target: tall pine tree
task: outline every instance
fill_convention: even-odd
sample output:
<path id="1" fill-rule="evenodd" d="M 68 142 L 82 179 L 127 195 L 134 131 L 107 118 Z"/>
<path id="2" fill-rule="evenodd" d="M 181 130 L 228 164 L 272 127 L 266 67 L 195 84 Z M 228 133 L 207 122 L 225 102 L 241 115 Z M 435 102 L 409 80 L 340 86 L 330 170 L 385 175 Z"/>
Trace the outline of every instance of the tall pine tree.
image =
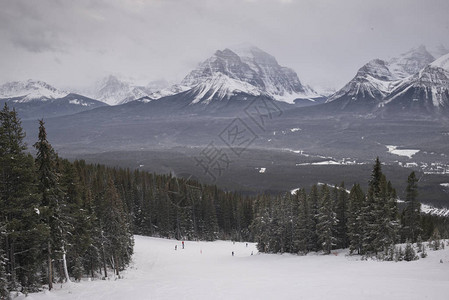
<path id="1" fill-rule="evenodd" d="M 6 258 L 6 264 L 5 268 L 8 275 L 8 284 L 10 290 L 34 291 L 38 288 L 40 281 L 37 275 L 40 259 L 40 245 L 42 237 L 42 232 L 38 224 L 39 218 L 39 198 L 36 192 L 35 186 L 34 161 L 31 155 L 25 153 L 26 147 L 24 140 L 25 134 L 22 129 L 20 120 L 15 110 L 11 110 L 6 104 L 0 114 L 0 223 L 4 224 L 4 254 Z"/>
<path id="2" fill-rule="evenodd" d="M 406 206 L 404 210 L 402 219 L 403 223 L 402 225 L 403 235 L 403 239 L 407 240 L 407 239 L 414 243 L 422 232 L 420 224 L 421 222 L 420 217 L 421 203 L 417 200 L 418 192 L 418 186 L 417 184 L 418 180 L 416 177 L 415 172 L 411 172 L 407 179 L 406 196 L 405 200 L 406 202 Z"/>
<path id="3" fill-rule="evenodd" d="M 43 222 L 47 229 L 46 256 L 47 254 L 47 279 L 50 291 L 53 286 L 55 269 L 54 262 L 59 259 L 62 253 L 65 260 L 65 252 L 66 238 L 61 205 L 64 199 L 64 195 L 59 184 L 59 176 L 57 163 L 58 159 L 56 154 L 53 148 L 47 139 L 47 135 L 43 120 L 39 120 L 39 129 L 38 140 L 34 145 L 37 151 L 36 158 L 36 164 L 38 180 L 38 188 L 42 199 L 41 208 L 41 213 L 43 218 Z"/>
<path id="4" fill-rule="evenodd" d="M 336 239 L 334 235 L 334 228 L 337 223 L 336 215 L 334 211 L 329 189 L 327 185 L 324 185 L 321 190 L 321 197 L 320 206 L 318 211 L 318 215 L 317 232 L 319 242 L 324 253 L 329 254 L 331 250 L 336 244 Z"/>

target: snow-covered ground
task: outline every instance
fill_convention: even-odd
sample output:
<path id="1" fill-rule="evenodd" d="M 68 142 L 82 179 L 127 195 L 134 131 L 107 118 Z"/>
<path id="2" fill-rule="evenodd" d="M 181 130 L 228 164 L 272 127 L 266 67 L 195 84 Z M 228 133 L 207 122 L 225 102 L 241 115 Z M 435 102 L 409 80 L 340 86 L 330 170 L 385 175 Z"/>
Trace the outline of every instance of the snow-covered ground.
<path id="1" fill-rule="evenodd" d="M 136 236 L 134 261 L 129 270 L 123 273 L 124 279 L 105 281 L 99 280 L 59 285 L 54 290 L 30 295 L 26 299 L 32 300 L 51 299 L 106 299 L 110 300 L 119 299 L 247 299 L 396 299 L 448 299 L 449 291 L 449 246 L 445 250 L 435 251 L 428 250 L 428 258 L 410 262 L 393 262 L 361 261 L 359 257 L 348 257 L 343 250 L 327 256 L 314 254 L 308 256 L 263 254 L 257 254 L 255 244 L 234 243 L 227 241 L 205 242 L 186 242 L 185 249 L 181 249 L 180 241 Z M 178 251 L 173 250 L 177 243 Z"/>

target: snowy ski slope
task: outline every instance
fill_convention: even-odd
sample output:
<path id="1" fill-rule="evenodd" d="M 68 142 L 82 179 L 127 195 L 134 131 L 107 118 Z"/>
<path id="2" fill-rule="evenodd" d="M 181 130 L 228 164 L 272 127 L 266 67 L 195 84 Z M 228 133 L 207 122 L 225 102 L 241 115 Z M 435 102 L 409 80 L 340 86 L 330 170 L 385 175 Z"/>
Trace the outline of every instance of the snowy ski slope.
<path id="1" fill-rule="evenodd" d="M 429 257 L 413 262 L 393 262 L 361 261 L 359 257 L 345 257 L 345 251 L 336 251 L 331 255 L 310 254 L 306 256 L 262 254 L 257 253 L 255 244 L 234 243 L 227 241 L 205 242 L 186 242 L 184 251 L 179 241 L 164 239 L 136 236 L 134 263 L 124 274 L 124 279 L 104 281 L 99 280 L 59 285 L 53 290 L 16 298 L 33 300 L 50 299 L 106 299 L 110 300 L 155 299 L 334 299 L 449 299 L 449 246 L 445 250 L 435 251 L 427 250 Z"/>

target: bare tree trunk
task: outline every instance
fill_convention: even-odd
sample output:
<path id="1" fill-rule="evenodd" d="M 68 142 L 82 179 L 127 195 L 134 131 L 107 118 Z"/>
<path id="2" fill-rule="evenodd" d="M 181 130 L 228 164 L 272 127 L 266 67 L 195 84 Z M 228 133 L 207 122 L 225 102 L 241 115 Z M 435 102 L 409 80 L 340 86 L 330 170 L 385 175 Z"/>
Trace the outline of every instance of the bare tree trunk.
<path id="1" fill-rule="evenodd" d="M 71 280 L 70 280 L 67 266 L 66 255 L 66 251 L 64 246 L 62 246 L 62 250 L 63 254 L 62 257 L 63 261 L 64 273 L 66 278 L 66 282 L 71 282 Z"/>
<path id="2" fill-rule="evenodd" d="M 50 291 L 53 287 L 53 270 L 51 254 L 51 245 L 49 240 L 47 245 L 48 247 L 48 279 L 49 289 Z"/>
<path id="3" fill-rule="evenodd" d="M 116 258 L 115 251 L 113 254 L 113 257 L 112 257 L 115 270 L 116 275 L 119 276 L 119 264 L 117 259 Z"/>
<path id="4" fill-rule="evenodd" d="M 93 261 L 91 257 L 90 261 L 91 267 L 91 276 L 93 280 L 94 277 L 94 272 Z"/>
<path id="5" fill-rule="evenodd" d="M 106 278 L 108 277 L 107 273 L 106 260 L 105 256 L 104 245 L 102 245 L 102 255 L 103 265 L 105 277 Z"/>

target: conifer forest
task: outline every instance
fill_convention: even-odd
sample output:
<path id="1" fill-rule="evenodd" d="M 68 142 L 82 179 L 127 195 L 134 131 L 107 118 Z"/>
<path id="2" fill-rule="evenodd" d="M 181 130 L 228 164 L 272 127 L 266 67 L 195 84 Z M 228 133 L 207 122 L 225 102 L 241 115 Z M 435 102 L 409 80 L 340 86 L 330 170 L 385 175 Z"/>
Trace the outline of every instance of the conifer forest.
<path id="1" fill-rule="evenodd" d="M 24 142 L 25 133 L 16 112 L 5 105 L 0 114 L 0 298 L 6 297 L 11 290 L 27 293 L 40 290 L 46 284 L 50 290 L 55 283 L 90 277 L 107 278 L 113 272 L 118 278 L 133 258 L 133 234 L 187 240 L 211 240 L 221 239 L 256 242 L 260 252 L 305 254 L 312 251 L 321 251 L 327 255 L 334 249 L 349 248 L 353 255 L 375 256 L 387 260 L 394 258 L 397 243 L 413 243 L 449 237 L 448 219 L 421 214 L 418 199 L 418 180 L 414 172 L 403 180 L 407 182 L 406 197 L 398 203 L 397 193 L 382 171 L 382 165 L 379 159 L 374 160 L 372 174 L 367 174 L 368 188 L 365 192 L 358 183 L 347 188 L 344 183 L 335 186 L 315 185 L 307 189 L 302 188 L 294 193 L 245 195 L 230 191 L 225 191 L 214 185 L 206 185 L 194 180 L 136 170 L 109 167 L 97 164 L 88 164 L 81 160 L 69 161 L 58 156 L 47 137 L 44 120 L 39 121 L 37 142 L 29 148 Z"/>

